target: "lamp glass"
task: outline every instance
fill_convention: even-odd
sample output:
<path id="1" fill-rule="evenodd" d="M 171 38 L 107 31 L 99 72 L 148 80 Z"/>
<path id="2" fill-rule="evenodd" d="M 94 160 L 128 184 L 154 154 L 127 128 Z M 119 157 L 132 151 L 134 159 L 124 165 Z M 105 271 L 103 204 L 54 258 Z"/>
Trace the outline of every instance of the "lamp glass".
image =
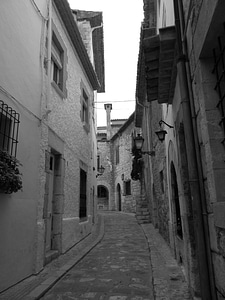
<path id="1" fill-rule="evenodd" d="M 165 140 L 165 136 L 167 133 L 167 131 L 165 130 L 161 130 L 154 132 L 157 134 L 158 138 L 161 142 Z"/>
<path id="2" fill-rule="evenodd" d="M 135 145 L 136 149 L 141 150 L 144 142 L 144 138 L 138 134 L 137 138 L 136 136 L 134 140 L 135 141 Z"/>

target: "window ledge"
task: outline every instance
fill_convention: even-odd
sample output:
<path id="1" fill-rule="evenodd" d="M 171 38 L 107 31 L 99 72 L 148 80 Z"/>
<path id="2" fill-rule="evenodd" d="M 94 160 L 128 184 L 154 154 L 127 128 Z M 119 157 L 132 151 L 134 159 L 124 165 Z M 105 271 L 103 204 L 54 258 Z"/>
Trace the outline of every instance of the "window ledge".
<path id="1" fill-rule="evenodd" d="M 90 132 L 90 127 L 87 123 L 83 123 L 83 127 L 87 134 Z"/>
<path id="2" fill-rule="evenodd" d="M 67 97 L 66 92 L 63 92 L 59 87 L 53 80 L 51 83 L 51 84 L 62 99 L 65 99 Z"/>
<path id="3" fill-rule="evenodd" d="M 82 223 L 88 221 L 88 217 L 82 217 L 81 219 L 80 217 L 79 223 Z"/>

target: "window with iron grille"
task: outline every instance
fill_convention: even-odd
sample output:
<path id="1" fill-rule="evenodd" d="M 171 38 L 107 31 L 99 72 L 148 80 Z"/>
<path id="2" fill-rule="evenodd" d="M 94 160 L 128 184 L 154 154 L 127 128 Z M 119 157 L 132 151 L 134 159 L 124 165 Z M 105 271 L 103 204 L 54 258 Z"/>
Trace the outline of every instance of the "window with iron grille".
<path id="1" fill-rule="evenodd" d="M 212 71 L 216 76 L 216 82 L 215 89 L 217 92 L 219 96 L 219 101 L 217 105 L 217 106 L 221 113 L 221 117 L 220 124 L 223 129 L 225 134 L 225 22 L 223 25 L 224 29 L 224 33 L 223 36 L 219 36 L 217 40 L 219 42 L 218 43 L 217 47 L 213 49 L 214 63 L 213 71 Z M 223 140 L 223 144 L 225 145 L 225 137 Z"/>
<path id="2" fill-rule="evenodd" d="M 18 132 L 20 120 L 20 117 L 18 113 L 5 103 L 1 100 L 0 101 L 0 149 L 4 151 L 6 151 L 11 155 L 16 157 L 17 148 L 18 140 Z"/>

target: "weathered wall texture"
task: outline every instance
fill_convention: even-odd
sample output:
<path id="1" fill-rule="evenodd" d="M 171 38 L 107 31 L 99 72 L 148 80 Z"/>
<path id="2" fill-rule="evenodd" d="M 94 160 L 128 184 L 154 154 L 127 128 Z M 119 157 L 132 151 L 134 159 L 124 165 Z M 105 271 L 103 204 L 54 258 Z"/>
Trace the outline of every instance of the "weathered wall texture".
<path id="1" fill-rule="evenodd" d="M 55 10 L 53 13 L 53 22 L 66 48 L 67 62 L 67 79 L 66 83 L 67 97 L 63 98 L 52 85 L 51 92 L 51 99 L 49 105 L 48 123 L 47 134 L 42 136 L 42 145 L 46 152 L 55 152 L 61 156 L 64 165 L 63 170 L 63 181 L 59 192 L 53 191 L 58 195 L 55 201 L 61 201 L 63 209 L 53 217 L 55 221 L 56 240 L 55 248 L 62 252 L 64 252 L 90 232 L 91 228 L 91 215 L 93 208 L 89 205 L 92 198 L 93 184 L 92 178 L 93 170 L 92 162 L 93 152 L 92 132 L 84 126 L 81 117 L 81 98 L 84 89 L 88 97 L 89 105 L 89 123 L 92 116 L 91 104 L 94 99 L 94 95 L 93 90 L 81 66 L 74 49 L 70 42 L 58 16 Z M 80 189 L 80 169 L 83 169 L 87 174 L 87 213 L 88 219 L 84 222 L 80 222 L 79 215 Z M 41 177 L 45 177 L 44 173 L 46 170 L 46 159 L 41 162 Z M 60 141 L 56 144 L 49 136 L 50 129 L 55 138 L 54 139 Z M 48 188 L 45 183 L 44 190 L 45 195 Z M 41 206 L 45 206 L 42 202 Z"/>
<path id="2" fill-rule="evenodd" d="M 138 181 L 134 181 L 131 179 L 132 161 L 132 156 L 131 152 L 132 146 L 132 133 L 134 129 L 134 125 L 133 122 L 127 126 L 120 134 L 111 140 L 112 147 L 112 151 L 114 164 L 113 163 L 114 173 L 114 191 L 116 202 L 117 208 L 118 210 L 118 185 L 120 185 L 121 191 L 121 199 L 122 205 L 121 210 L 127 212 L 136 212 L 136 207 L 137 195 L 139 198 L 140 192 L 140 185 Z M 131 195 L 126 195 L 125 188 L 126 181 L 130 181 L 131 187 Z M 119 147 L 119 162 L 120 163 L 116 164 L 116 147 Z"/>
<path id="3" fill-rule="evenodd" d="M 137 200 L 140 196 L 140 182 L 131 180 L 132 160 L 132 155 L 131 151 L 132 145 L 132 134 L 134 127 L 133 116 L 131 116 L 124 124 L 123 120 L 124 125 L 118 129 L 114 132 L 114 136 L 108 141 L 98 141 L 98 152 L 100 156 L 100 163 L 105 169 L 104 174 L 98 177 L 98 186 L 102 186 L 106 187 L 109 193 L 109 210 L 120 210 L 126 212 L 136 212 L 136 204 Z M 126 194 L 125 189 L 126 181 L 128 186 L 130 181 L 131 194 Z M 117 150 L 119 153 L 118 155 L 119 159 L 116 163 L 116 154 Z M 99 134 L 99 139 L 101 136 Z"/>
<path id="4" fill-rule="evenodd" d="M 224 241 L 225 231 L 225 224 L 224 220 L 225 210 L 225 191 L 224 184 L 225 170 L 224 159 L 225 157 L 224 148 L 221 142 L 224 138 L 224 130 L 220 124 L 221 116 L 218 104 L 219 102 L 219 94 L 215 91 L 216 79 L 216 75 L 212 73 L 214 63 L 213 56 L 213 48 L 218 53 L 219 46 L 218 41 L 219 35 L 224 40 L 224 27 L 223 29 L 224 16 L 222 12 L 225 8 L 224 3 L 217 1 L 198 1 L 191 9 L 189 26 L 188 27 L 188 54 L 191 58 L 190 65 L 191 79 L 197 124 L 197 132 L 201 156 L 202 170 L 208 227 L 210 238 L 210 245 L 218 299 L 225 299 L 225 245 Z"/>

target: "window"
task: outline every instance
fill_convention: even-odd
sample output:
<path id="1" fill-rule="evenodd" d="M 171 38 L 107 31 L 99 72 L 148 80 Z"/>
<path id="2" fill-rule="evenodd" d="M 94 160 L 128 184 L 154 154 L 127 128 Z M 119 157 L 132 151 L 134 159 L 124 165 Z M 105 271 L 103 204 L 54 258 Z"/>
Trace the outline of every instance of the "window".
<path id="1" fill-rule="evenodd" d="M 98 198 L 107 198 L 108 197 L 108 193 L 106 188 L 103 186 L 98 186 L 97 193 Z"/>
<path id="2" fill-rule="evenodd" d="M 224 35 L 218 37 L 218 47 L 215 49 L 213 49 L 214 63 L 213 71 L 211 72 L 215 73 L 216 77 L 216 82 L 215 89 L 218 93 L 219 97 L 219 101 L 217 105 L 221 113 L 221 118 L 220 122 L 221 128 L 222 126 L 225 134 L 225 24 L 224 26 Z M 224 137 L 223 143 L 225 146 L 225 139 Z"/>
<path id="3" fill-rule="evenodd" d="M 62 97 L 66 97 L 66 61 L 67 57 L 66 53 L 66 49 L 62 40 L 54 24 L 53 25 L 52 41 L 51 50 L 51 77 L 52 83 L 56 90 Z"/>
<path id="4" fill-rule="evenodd" d="M 119 158 L 119 146 L 120 145 L 116 146 L 116 154 L 115 152 L 116 158 L 116 164 L 119 164 L 120 159 Z"/>
<path id="5" fill-rule="evenodd" d="M 0 101 L 0 149 L 9 152 L 10 155 L 16 156 L 18 140 L 18 130 L 20 121 L 19 118 L 19 114 L 1 100 Z"/>
<path id="6" fill-rule="evenodd" d="M 127 195 L 131 195 L 131 181 L 129 180 L 125 181 L 124 182 L 124 195 L 126 196 Z"/>
<path id="7" fill-rule="evenodd" d="M 82 122 L 88 125 L 89 124 L 88 111 L 88 97 L 84 90 L 83 89 L 82 101 L 82 105 L 81 116 Z"/>
<path id="8" fill-rule="evenodd" d="M 80 204 L 79 217 L 82 218 L 86 218 L 87 216 L 87 197 L 86 193 L 87 183 L 87 173 L 82 169 L 80 169 Z"/>
<path id="9" fill-rule="evenodd" d="M 97 155 L 97 169 L 101 168 L 100 167 L 100 155 Z"/>

